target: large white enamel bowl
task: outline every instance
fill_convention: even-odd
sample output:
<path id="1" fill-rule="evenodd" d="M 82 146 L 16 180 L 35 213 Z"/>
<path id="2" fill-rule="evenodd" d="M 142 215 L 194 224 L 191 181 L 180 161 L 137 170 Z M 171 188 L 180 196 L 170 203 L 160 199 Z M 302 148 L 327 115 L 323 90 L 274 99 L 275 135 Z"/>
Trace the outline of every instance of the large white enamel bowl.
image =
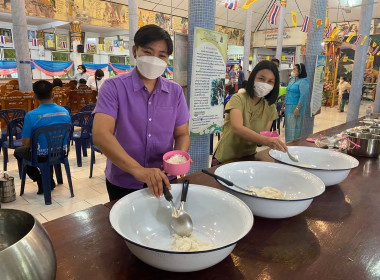
<path id="1" fill-rule="evenodd" d="M 230 254 L 238 241 L 248 234 L 253 225 L 253 216 L 247 205 L 236 197 L 226 192 L 210 187 L 190 184 L 186 201 L 185 209 L 192 219 L 194 228 L 193 233 L 199 241 L 203 241 L 213 244 L 216 248 L 212 250 L 193 252 L 177 252 L 170 250 L 173 237 L 169 225 L 171 217 L 171 210 L 167 201 L 162 197 L 158 199 L 152 196 L 148 189 L 139 190 L 128 195 L 119 200 L 112 208 L 110 214 L 110 222 L 112 227 L 120 236 L 124 238 L 128 247 L 135 256 L 147 264 L 160 269 L 177 272 L 187 272 L 201 270 L 212 266 L 220 262 Z M 173 196 L 173 201 L 178 207 L 180 200 L 182 184 L 173 184 L 171 192 Z"/>
<path id="2" fill-rule="evenodd" d="M 285 218 L 294 216 L 300 214 L 308 208 L 314 198 L 322 194 L 325 190 L 325 185 L 318 177 L 310 173 L 297 168 L 276 163 L 252 161 L 238 162 L 222 165 L 215 170 L 215 174 L 231 181 L 238 186 L 244 188 L 248 188 L 252 186 L 259 188 L 266 187 L 272 187 L 278 189 L 284 194 L 286 199 L 274 199 L 252 196 L 239 189 L 220 182 L 227 190 L 245 202 L 250 208 L 254 215 L 266 218 Z"/>
<path id="3" fill-rule="evenodd" d="M 319 177 L 325 184 L 327 186 L 338 184 L 345 180 L 351 170 L 359 165 L 358 160 L 353 157 L 334 150 L 322 149 L 313 147 L 297 146 L 289 146 L 288 149 L 290 154 L 298 156 L 300 162 L 294 162 L 290 160 L 287 154 L 276 150 L 270 150 L 269 155 L 277 161 L 303 169 Z"/>

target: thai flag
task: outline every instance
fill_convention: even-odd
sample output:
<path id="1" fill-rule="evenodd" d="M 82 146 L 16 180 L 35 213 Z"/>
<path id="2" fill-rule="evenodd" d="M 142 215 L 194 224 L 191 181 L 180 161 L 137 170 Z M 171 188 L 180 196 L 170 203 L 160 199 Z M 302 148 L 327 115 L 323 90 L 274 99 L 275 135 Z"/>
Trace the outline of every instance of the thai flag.
<path id="1" fill-rule="evenodd" d="M 310 22 L 310 18 L 307 16 L 305 16 L 302 28 L 301 27 L 301 31 L 307 33 L 308 31 L 309 26 Z"/>
<path id="2" fill-rule="evenodd" d="M 349 32 L 347 28 L 346 31 L 345 29 L 341 38 L 341 41 L 342 43 L 344 39 L 348 32 Z"/>
<path id="3" fill-rule="evenodd" d="M 66 41 L 62 41 L 61 44 L 61 48 L 63 49 L 67 49 L 67 42 Z"/>
<path id="4" fill-rule="evenodd" d="M 271 24 L 273 24 L 277 25 L 277 19 L 279 14 L 280 8 L 280 6 L 279 6 L 275 4 L 274 4 L 270 13 L 269 17 L 269 21 L 267 21 Z"/>
<path id="5" fill-rule="evenodd" d="M 380 46 L 375 47 L 377 48 L 372 52 L 372 55 L 375 55 L 379 50 Z"/>
<path id="6" fill-rule="evenodd" d="M 333 25 L 329 24 L 327 30 L 325 34 L 325 37 L 328 38 L 329 37 L 331 32 L 332 26 Z"/>
<path id="7" fill-rule="evenodd" d="M 38 39 L 32 39 L 32 46 L 38 46 Z"/>
<path id="8" fill-rule="evenodd" d="M 113 52 L 114 47 L 113 46 L 109 46 L 109 51 L 112 52 Z"/>
<path id="9" fill-rule="evenodd" d="M 87 52 L 89 50 L 91 50 L 91 44 L 86 44 L 86 48 Z"/>
<path id="10" fill-rule="evenodd" d="M 355 45 L 357 45 L 359 43 L 362 36 L 363 35 L 358 35 L 356 40 L 354 44 Z"/>
<path id="11" fill-rule="evenodd" d="M 225 7 L 229 9 L 235 10 L 237 6 L 237 0 L 226 0 L 225 3 Z"/>
<path id="12" fill-rule="evenodd" d="M 6 37 L 4 36 L 0 36 L 0 44 L 6 44 Z"/>

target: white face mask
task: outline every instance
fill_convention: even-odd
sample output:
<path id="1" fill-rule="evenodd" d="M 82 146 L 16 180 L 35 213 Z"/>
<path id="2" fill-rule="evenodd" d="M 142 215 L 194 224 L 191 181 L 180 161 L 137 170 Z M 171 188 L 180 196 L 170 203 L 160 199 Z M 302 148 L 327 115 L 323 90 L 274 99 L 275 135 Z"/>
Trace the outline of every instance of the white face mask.
<path id="1" fill-rule="evenodd" d="M 153 56 L 137 56 L 136 59 L 136 65 L 141 75 L 148 79 L 157 79 L 165 70 L 167 66 L 167 63 L 163 60 L 157 57 Z"/>
<path id="2" fill-rule="evenodd" d="M 254 85 L 254 92 L 255 96 L 260 97 L 260 98 L 264 97 L 270 93 L 272 91 L 273 87 L 273 86 L 266 83 L 259 82 L 255 82 Z"/>
<path id="3" fill-rule="evenodd" d="M 78 71 L 78 73 L 82 74 L 83 72 L 83 70 L 81 69 L 76 70 Z"/>
<path id="4" fill-rule="evenodd" d="M 296 74 L 293 70 L 291 73 L 291 77 L 296 77 Z"/>

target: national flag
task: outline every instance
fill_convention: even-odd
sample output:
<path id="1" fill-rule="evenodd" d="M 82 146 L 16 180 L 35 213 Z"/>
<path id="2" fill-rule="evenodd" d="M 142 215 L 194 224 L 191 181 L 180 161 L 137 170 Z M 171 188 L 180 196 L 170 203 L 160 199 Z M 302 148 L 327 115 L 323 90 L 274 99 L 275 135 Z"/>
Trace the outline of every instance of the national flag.
<path id="1" fill-rule="evenodd" d="M 229 9 L 235 10 L 237 6 L 237 0 L 226 0 L 225 3 L 225 7 Z"/>
<path id="2" fill-rule="evenodd" d="M 371 54 L 373 50 L 373 49 L 371 45 L 372 44 L 372 40 L 370 36 L 368 46 L 368 50 Z"/>
<path id="3" fill-rule="evenodd" d="M 6 37 L 4 36 L 0 36 L 0 44 L 6 44 Z"/>
<path id="4" fill-rule="evenodd" d="M 91 50 L 91 44 L 86 44 L 86 49 L 87 51 Z"/>
<path id="5" fill-rule="evenodd" d="M 360 42 L 362 35 L 358 35 L 356 40 L 354 44 L 356 45 Z"/>
<path id="6" fill-rule="evenodd" d="M 297 15 L 296 11 L 293 11 L 292 9 L 291 13 L 292 21 L 292 25 L 293 27 L 297 27 Z"/>
<path id="7" fill-rule="evenodd" d="M 340 29 L 339 25 L 338 28 L 337 26 L 333 32 L 332 31 L 331 38 L 335 38 L 335 37 L 339 31 Z"/>
<path id="8" fill-rule="evenodd" d="M 309 16 L 305 16 L 302 28 L 301 27 L 301 31 L 307 33 L 308 31 L 309 26 L 310 22 L 310 20 Z"/>
<path id="9" fill-rule="evenodd" d="M 32 46 L 38 46 L 38 39 L 32 39 Z"/>
<path id="10" fill-rule="evenodd" d="M 279 14 L 280 8 L 280 6 L 279 6 L 275 4 L 274 4 L 270 13 L 269 17 L 269 21 L 267 21 L 271 24 L 273 24 L 277 25 L 277 19 Z"/>
<path id="11" fill-rule="evenodd" d="M 362 39 L 361 45 L 365 45 L 364 44 L 367 38 L 367 34 L 365 37 L 364 35 L 363 41 Z"/>
<path id="12" fill-rule="evenodd" d="M 355 34 L 355 32 L 354 32 L 347 38 L 346 42 L 349 43 L 350 43 L 350 42 L 354 36 Z"/>
<path id="13" fill-rule="evenodd" d="M 380 47 L 380 46 L 375 47 L 377 48 L 372 52 L 372 55 L 374 55 L 379 51 Z"/>
<path id="14" fill-rule="evenodd" d="M 113 52 L 114 47 L 112 45 L 110 46 L 109 47 L 109 52 Z"/>
<path id="15" fill-rule="evenodd" d="M 329 24 L 326 31 L 325 36 L 327 39 L 330 35 L 332 26 L 333 25 Z"/>
<path id="16" fill-rule="evenodd" d="M 246 1 L 242 7 L 242 9 L 248 10 L 249 6 L 258 0 L 249 0 L 247 1 Z"/>
<path id="17" fill-rule="evenodd" d="M 341 38 L 341 41 L 342 43 L 344 39 L 348 32 L 349 32 L 347 28 L 345 31 L 344 29 L 344 31 Z"/>
<path id="18" fill-rule="evenodd" d="M 67 42 L 65 41 L 61 41 L 61 46 L 59 46 L 63 49 L 67 49 Z"/>

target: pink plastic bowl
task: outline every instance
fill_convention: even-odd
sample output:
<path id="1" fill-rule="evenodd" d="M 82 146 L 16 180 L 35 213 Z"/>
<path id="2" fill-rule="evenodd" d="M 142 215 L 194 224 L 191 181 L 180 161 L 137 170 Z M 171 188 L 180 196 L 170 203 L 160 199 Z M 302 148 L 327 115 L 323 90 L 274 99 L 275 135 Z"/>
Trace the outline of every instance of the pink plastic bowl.
<path id="1" fill-rule="evenodd" d="M 272 138 L 276 138 L 276 139 L 280 138 L 280 136 L 277 132 L 273 131 L 274 132 L 267 131 L 264 131 L 260 132 L 260 135 L 262 135 L 266 137 Z"/>
<path id="2" fill-rule="evenodd" d="M 175 151 L 171 151 L 164 154 L 163 159 L 163 165 L 164 171 L 168 174 L 176 176 L 179 175 L 183 175 L 187 173 L 190 169 L 190 155 L 187 153 L 182 151 L 176 150 Z M 187 160 L 185 163 L 181 164 L 171 164 L 167 162 L 168 159 L 175 155 L 175 154 L 179 154 L 185 157 Z"/>

